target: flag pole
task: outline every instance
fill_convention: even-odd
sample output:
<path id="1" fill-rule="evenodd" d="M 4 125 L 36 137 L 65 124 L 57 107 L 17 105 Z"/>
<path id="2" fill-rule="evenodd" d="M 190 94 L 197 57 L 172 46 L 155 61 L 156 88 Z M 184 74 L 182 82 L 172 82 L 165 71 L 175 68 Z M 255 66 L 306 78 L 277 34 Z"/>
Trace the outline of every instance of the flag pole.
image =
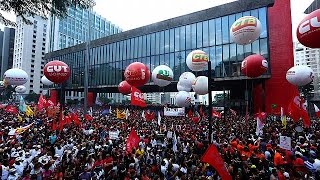
<path id="1" fill-rule="evenodd" d="M 211 137 L 212 133 L 212 94 L 211 90 L 212 78 L 211 80 L 212 75 L 211 72 L 212 74 L 211 65 L 211 61 L 208 61 L 208 98 L 209 104 L 208 108 L 209 106 L 208 122 L 208 127 L 209 135 L 208 133 L 209 144 L 211 144 L 212 140 L 212 135 Z"/>

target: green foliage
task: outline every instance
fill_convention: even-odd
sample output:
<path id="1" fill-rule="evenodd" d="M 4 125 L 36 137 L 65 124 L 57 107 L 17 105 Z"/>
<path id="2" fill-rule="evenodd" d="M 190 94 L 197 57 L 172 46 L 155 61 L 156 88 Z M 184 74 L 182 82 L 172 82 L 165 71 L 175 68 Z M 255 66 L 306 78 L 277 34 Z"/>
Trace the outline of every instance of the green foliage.
<path id="1" fill-rule="evenodd" d="M 86 9 L 95 5 L 93 0 L 1 0 L 0 3 L 0 10 L 3 11 L 10 13 L 12 12 L 16 14 L 18 16 L 22 17 L 23 21 L 28 24 L 33 24 L 26 18 L 30 16 L 34 17 L 38 15 L 45 19 L 47 19 L 51 14 L 54 15 L 61 17 L 65 17 L 67 15 L 67 11 L 68 7 L 73 7 L 77 6 L 77 7 Z M 15 22 L 13 22 L 3 17 L 3 16 L 0 12 L 0 23 L 1 23 L 7 26 L 16 26 Z"/>
<path id="2" fill-rule="evenodd" d="M 35 92 L 32 91 L 32 92 L 25 97 L 24 100 L 28 102 L 38 102 L 40 95 L 35 93 Z"/>
<path id="3" fill-rule="evenodd" d="M 1 90 L 1 94 L 0 99 L 2 101 L 10 100 L 8 99 L 12 98 L 13 92 L 14 92 L 14 88 L 10 85 L 7 86 L 7 87 Z"/>

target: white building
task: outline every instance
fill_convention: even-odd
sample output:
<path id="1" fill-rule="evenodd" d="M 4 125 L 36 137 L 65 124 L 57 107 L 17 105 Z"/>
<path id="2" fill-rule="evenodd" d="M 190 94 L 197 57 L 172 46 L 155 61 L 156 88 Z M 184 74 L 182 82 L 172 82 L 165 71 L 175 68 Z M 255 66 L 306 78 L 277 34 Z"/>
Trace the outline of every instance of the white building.
<path id="1" fill-rule="evenodd" d="M 42 70 L 45 64 L 44 63 L 43 58 L 45 54 L 46 41 L 47 31 L 47 21 L 40 17 L 28 18 L 34 24 L 30 25 L 24 23 L 21 17 L 17 17 L 16 20 L 17 26 L 15 34 L 14 51 L 13 64 L 13 68 L 18 68 L 22 69 L 27 72 L 30 80 L 24 85 L 27 89 L 26 93 L 30 93 L 32 91 L 36 93 L 41 93 L 42 84 L 40 82 L 42 75 Z"/>

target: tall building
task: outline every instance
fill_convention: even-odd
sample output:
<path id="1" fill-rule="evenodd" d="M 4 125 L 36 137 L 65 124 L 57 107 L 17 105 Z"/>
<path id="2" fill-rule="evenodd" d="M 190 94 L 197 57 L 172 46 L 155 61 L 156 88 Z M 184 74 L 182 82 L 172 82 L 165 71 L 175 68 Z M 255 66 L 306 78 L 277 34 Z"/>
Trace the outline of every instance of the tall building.
<path id="1" fill-rule="evenodd" d="M 3 40 L 4 41 L 0 41 L 0 43 L 2 42 L 2 47 L 0 47 L 2 57 L 0 62 L 1 66 L 1 69 L 0 76 L 2 76 L 6 70 L 10 69 L 13 67 L 13 63 L 14 45 L 15 33 L 15 29 L 13 28 L 4 27 L 3 36 Z"/>
<path id="2" fill-rule="evenodd" d="M 87 33 L 90 31 L 90 38 L 92 40 L 100 38 L 118 33 L 122 31 L 119 27 L 113 24 L 109 21 L 100 15 L 93 11 L 85 9 L 75 8 L 77 7 L 73 7 L 68 9 L 68 16 L 62 19 L 55 16 L 50 17 L 48 23 L 49 31 L 48 35 L 49 39 L 49 43 L 47 44 L 47 48 L 48 52 L 57 50 L 80 44 L 87 41 L 88 37 Z M 90 23 L 90 30 L 88 28 Z"/>
<path id="3" fill-rule="evenodd" d="M 294 45 L 294 57 L 295 65 L 306 65 L 311 68 L 314 72 L 314 74 L 316 77 L 320 77 L 320 49 L 309 48 L 304 46 L 300 43 L 299 42 L 295 42 Z"/>
<path id="4" fill-rule="evenodd" d="M 30 17 L 28 18 L 33 24 L 31 25 L 24 23 L 21 17 L 17 17 L 16 21 L 17 25 L 14 44 L 14 49 L 13 68 L 18 68 L 22 69 L 28 73 L 30 80 L 24 85 L 27 89 L 27 93 L 32 91 L 36 93 L 40 93 L 42 86 L 40 82 L 42 75 L 42 70 L 44 66 L 44 62 L 43 58 L 45 53 L 46 39 L 48 29 L 47 28 L 47 21 L 38 16 L 33 17 L 35 18 Z"/>

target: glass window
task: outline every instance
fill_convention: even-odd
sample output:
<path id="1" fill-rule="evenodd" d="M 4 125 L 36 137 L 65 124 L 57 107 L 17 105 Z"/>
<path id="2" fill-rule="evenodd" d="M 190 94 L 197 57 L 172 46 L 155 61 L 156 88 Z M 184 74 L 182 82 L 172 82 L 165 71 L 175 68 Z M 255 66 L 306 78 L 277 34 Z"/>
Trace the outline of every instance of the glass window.
<path id="1" fill-rule="evenodd" d="M 175 28 L 174 31 L 174 51 L 179 51 L 180 49 L 180 28 Z"/>
<path id="2" fill-rule="evenodd" d="M 142 52 L 144 48 L 143 45 L 142 40 L 142 36 L 141 36 L 139 37 L 138 38 L 138 45 L 137 49 L 138 55 L 137 57 L 139 58 L 142 57 Z"/>
<path id="3" fill-rule="evenodd" d="M 229 29 L 229 23 L 228 16 L 224 16 L 226 17 L 222 17 L 222 43 L 224 44 L 229 43 L 229 33 L 230 35 L 229 31 L 230 27 Z"/>
<path id="4" fill-rule="evenodd" d="M 173 70 L 174 76 L 174 80 L 177 81 L 179 80 L 179 76 L 181 75 L 181 68 L 180 70 L 181 64 L 181 54 L 180 52 L 176 52 L 174 56 L 175 60 L 175 65 L 172 70 Z"/>
<path id="5" fill-rule="evenodd" d="M 191 27 L 192 26 L 188 25 L 186 27 L 186 48 L 187 50 L 191 49 L 192 45 L 191 47 L 192 44 L 191 43 Z"/>
<path id="6" fill-rule="evenodd" d="M 220 46 L 216 46 L 215 58 L 216 62 L 215 71 L 215 77 L 222 77 L 222 72 L 223 74 L 222 69 L 223 71 L 222 66 L 222 47 Z"/>
<path id="7" fill-rule="evenodd" d="M 216 37 L 215 28 L 215 20 L 213 19 L 211 20 L 209 20 L 209 45 L 211 46 L 215 45 L 215 35 Z"/>
<path id="8" fill-rule="evenodd" d="M 124 45 L 123 47 L 124 41 L 120 41 L 119 49 L 119 53 L 120 57 L 119 55 L 119 60 L 123 60 L 123 55 Z"/>
<path id="9" fill-rule="evenodd" d="M 155 54 L 159 54 L 160 52 L 160 32 L 157 32 L 156 35 L 155 43 L 156 45 L 156 50 Z"/>
<path id="10" fill-rule="evenodd" d="M 197 30 L 196 32 L 197 25 L 195 23 L 191 25 L 191 37 L 192 47 L 190 48 L 195 49 L 197 48 L 197 33 L 196 35 Z"/>
<path id="11" fill-rule="evenodd" d="M 221 27 L 222 29 L 221 24 L 222 26 L 221 18 L 217 18 L 216 20 L 215 18 L 215 24 L 216 40 L 216 45 L 218 45 L 222 44 L 222 31 Z"/>
<path id="12" fill-rule="evenodd" d="M 228 18 L 229 16 L 229 20 L 228 33 L 227 31 L 229 39 L 229 43 L 233 42 L 232 41 L 230 37 L 230 29 L 232 25 L 236 20 L 236 15 L 232 14 L 234 15 L 229 15 Z"/>
<path id="13" fill-rule="evenodd" d="M 243 47 L 244 49 L 243 45 L 237 45 L 237 60 L 239 61 L 243 61 L 244 57 L 244 51 Z"/>
<path id="14" fill-rule="evenodd" d="M 151 53 L 150 49 L 150 46 L 151 36 L 149 33 L 146 37 L 146 56 L 150 56 L 150 51 Z"/>
<path id="15" fill-rule="evenodd" d="M 186 28 L 187 27 L 183 26 L 181 27 L 180 28 L 180 50 L 185 50 L 186 48 Z"/>
<path id="16" fill-rule="evenodd" d="M 145 57 L 146 55 L 146 49 L 147 51 L 146 42 L 146 36 L 145 34 L 142 38 L 142 55 L 140 56 Z"/>
<path id="17" fill-rule="evenodd" d="M 201 24 L 203 24 L 203 47 L 207 47 L 209 44 L 209 25 L 208 21 L 205 21 Z"/>
<path id="18" fill-rule="evenodd" d="M 151 54 L 151 55 L 155 55 L 156 53 L 156 35 L 154 32 L 153 34 L 151 34 L 150 40 L 150 44 L 151 50 L 150 48 Z"/>
<path id="19" fill-rule="evenodd" d="M 260 39 L 260 55 L 264 56 L 265 58 L 269 58 L 268 49 L 267 38 L 263 38 L 265 39 Z"/>
<path id="20" fill-rule="evenodd" d="M 175 48 L 174 44 L 175 36 L 175 32 L 174 34 L 175 29 L 170 29 L 170 35 L 169 33 L 170 37 L 170 52 L 174 52 Z"/>
<path id="21" fill-rule="evenodd" d="M 139 46 L 138 41 L 138 37 L 134 38 L 134 58 L 137 58 L 138 56 Z"/>
<path id="22" fill-rule="evenodd" d="M 131 38 L 130 41 L 130 58 L 129 56 L 130 59 L 134 58 L 134 50 L 135 52 L 134 45 L 135 47 L 134 42 L 134 38 Z"/>
<path id="23" fill-rule="evenodd" d="M 259 40 L 257 40 L 253 42 L 252 45 L 252 52 L 255 54 L 259 54 L 260 53 L 260 49 Z"/>
<path id="24" fill-rule="evenodd" d="M 159 53 L 162 54 L 164 53 L 164 48 L 165 44 L 164 39 L 165 38 L 164 35 L 165 35 L 164 31 L 161 31 L 160 34 L 160 42 L 159 49 L 160 49 Z"/>
<path id="25" fill-rule="evenodd" d="M 165 51 L 163 52 L 168 53 L 169 53 L 170 47 L 170 41 L 169 43 L 170 39 L 169 34 L 169 30 L 166 30 L 165 33 L 165 38 L 164 47 Z"/>
<path id="26" fill-rule="evenodd" d="M 160 61 L 159 61 L 161 65 L 164 65 L 165 63 L 165 59 L 164 55 L 160 55 Z"/>
<path id="27" fill-rule="evenodd" d="M 246 57 L 252 54 L 251 44 L 247 44 L 249 45 L 245 45 L 244 48 L 244 56 Z"/>
<path id="28" fill-rule="evenodd" d="M 231 76 L 230 69 L 229 52 L 230 54 L 229 49 L 229 45 L 223 45 L 223 72 L 222 70 L 223 74 L 222 76 L 224 77 L 227 76 Z"/>
<path id="29" fill-rule="evenodd" d="M 202 29 L 202 22 L 198 22 L 200 23 L 197 23 L 197 28 L 196 33 L 197 31 L 197 37 L 196 35 L 197 39 L 197 46 L 195 47 L 199 48 L 203 47 L 202 42 L 202 32 L 203 34 Z"/>
<path id="30" fill-rule="evenodd" d="M 267 9 L 265 8 L 260 8 L 259 11 L 259 19 L 261 23 L 261 31 L 260 38 L 264 38 L 267 37 L 268 32 L 267 31 Z"/>

